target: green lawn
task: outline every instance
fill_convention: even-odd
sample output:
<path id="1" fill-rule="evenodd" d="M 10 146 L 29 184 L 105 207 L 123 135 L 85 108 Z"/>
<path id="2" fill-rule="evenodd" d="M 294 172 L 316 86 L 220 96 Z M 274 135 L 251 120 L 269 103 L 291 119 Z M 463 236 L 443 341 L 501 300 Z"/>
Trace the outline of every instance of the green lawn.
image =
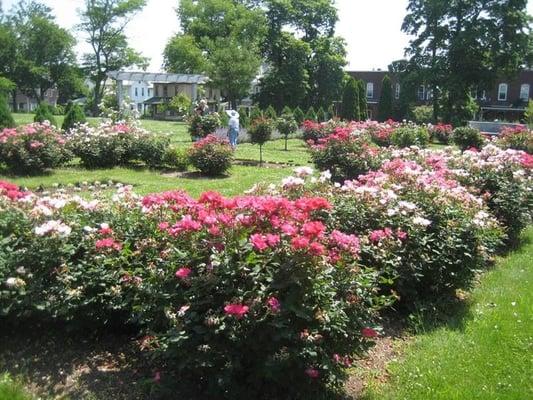
<path id="1" fill-rule="evenodd" d="M 498 262 L 496 268 L 483 276 L 480 286 L 473 292 L 469 312 L 461 324 L 452 324 L 418 336 L 405 352 L 405 359 L 390 366 L 391 380 L 387 385 L 371 388 L 364 399 L 369 400 L 387 399 L 430 400 L 523 400 L 533 398 L 533 360 L 532 355 L 533 337 L 533 229 L 531 226 L 523 236 L 525 243 L 521 248 Z"/>
<path id="2" fill-rule="evenodd" d="M 0 400 L 31 400 L 32 398 L 24 389 L 21 384 L 12 380 L 9 375 L 5 374 L 0 374 Z"/>
<path id="3" fill-rule="evenodd" d="M 136 193 L 143 194 L 179 189 L 183 189 L 193 196 L 197 196 L 203 192 L 211 190 L 218 191 L 224 195 L 229 196 L 238 195 L 249 189 L 258 182 L 279 183 L 285 177 L 292 173 L 292 168 L 282 168 L 254 167 L 234 165 L 227 176 L 211 178 L 202 177 L 194 173 L 190 173 L 177 177 L 173 172 L 167 173 L 161 171 L 144 168 L 135 169 L 119 168 L 96 170 L 88 170 L 76 167 L 54 169 L 50 174 L 43 176 L 19 177 L 0 174 L 0 180 L 6 180 L 33 190 L 40 187 L 51 188 L 56 184 L 66 185 L 80 183 L 86 181 L 90 183 L 96 181 L 104 183 L 110 180 L 121 183 L 133 185 Z"/>

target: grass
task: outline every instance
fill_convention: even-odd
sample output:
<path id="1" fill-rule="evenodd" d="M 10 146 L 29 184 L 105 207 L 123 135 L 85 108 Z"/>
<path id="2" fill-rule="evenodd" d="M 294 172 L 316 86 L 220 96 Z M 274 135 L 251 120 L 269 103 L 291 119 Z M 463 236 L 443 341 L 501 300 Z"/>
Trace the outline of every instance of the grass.
<path id="1" fill-rule="evenodd" d="M 0 400 L 31 400 L 33 397 L 28 394 L 21 383 L 15 381 L 7 374 L 0 374 Z"/>
<path id="2" fill-rule="evenodd" d="M 460 324 L 453 323 L 419 335 L 406 350 L 402 361 L 390 365 L 391 379 L 388 384 L 371 387 L 364 398 L 366 400 L 399 399 L 420 400 L 467 400 L 519 400 L 533 397 L 533 382 L 532 378 L 533 364 L 531 351 L 533 344 L 533 292 L 531 288 L 533 280 L 533 226 L 523 234 L 524 242 L 522 247 L 498 262 L 497 267 L 483 276 L 480 284 L 471 295 L 469 312 Z"/>
<path id="3" fill-rule="evenodd" d="M 193 196 L 197 196 L 203 192 L 213 190 L 227 196 L 238 195 L 249 189 L 258 182 L 277 183 L 283 178 L 291 174 L 292 168 L 285 168 L 251 167 L 234 165 L 227 176 L 210 178 L 202 177 L 195 173 L 187 173 L 177 177 L 173 173 L 167 174 L 161 171 L 144 168 L 133 169 L 116 167 L 112 169 L 90 170 L 74 167 L 56 169 L 43 176 L 17 177 L 9 175 L 0 175 L 0 180 L 6 180 L 21 186 L 34 190 L 40 187 L 45 188 L 51 188 L 56 184 L 66 185 L 80 183 L 84 181 L 90 182 L 99 181 L 103 183 L 110 181 L 133 185 L 137 194 L 144 194 L 179 189 L 183 189 Z"/>

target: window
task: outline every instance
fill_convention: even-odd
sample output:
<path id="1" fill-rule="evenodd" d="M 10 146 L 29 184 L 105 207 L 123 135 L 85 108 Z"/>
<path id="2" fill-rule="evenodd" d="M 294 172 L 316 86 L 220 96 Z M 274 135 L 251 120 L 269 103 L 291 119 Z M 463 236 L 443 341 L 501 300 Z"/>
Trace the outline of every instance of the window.
<path id="1" fill-rule="evenodd" d="M 139 96 L 138 95 L 138 89 L 136 86 L 135 91 L 135 97 Z"/>
<path id="2" fill-rule="evenodd" d="M 168 88 L 167 86 L 163 86 L 163 97 L 168 97 Z"/>
<path id="3" fill-rule="evenodd" d="M 374 86 L 372 82 L 368 82 L 366 86 L 366 95 L 368 99 L 372 99 L 374 96 Z"/>
<path id="4" fill-rule="evenodd" d="M 529 84 L 522 84 L 520 88 L 520 100 L 528 102 L 527 101 L 529 100 L 530 86 Z"/>
<path id="5" fill-rule="evenodd" d="M 418 88 L 418 92 L 417 95 L 419 100 L 424 100 L 425 94 L 425 89 L 424 85 L 420 85 Z"/>
<path id="6" fill-rule="evenodd" d="M 500 83 L 498 89 L 498 101 L 505 101 L 507 100 L 507 96 L 508 86 L 506 83 Z"/>
<path id="7" fill-rule="evenodd" d="M 480 99 L 482 100 L 486 100 L 486 91 L 484 90 L 483 89 L 480 93 Z"/>
<path id="8" fill-rule="evenodd" d="M 398 99 L 399 99 L 400 95 L 400 84 L 398 83 L 396 83 L 395 88 L 395 98 Z"/>
<path id="9" fill-rule="evenodd" d="M 426 94 L 426 100 L 431 100 L 433 97 L 433 90 L 431 89 L 427 89 Z"/>
<path id="10" fill-rule="evenodd" d="M 144 87 L 142 88 L 141 89 L 141 94 L 144 98 L 145 92 Z"/>

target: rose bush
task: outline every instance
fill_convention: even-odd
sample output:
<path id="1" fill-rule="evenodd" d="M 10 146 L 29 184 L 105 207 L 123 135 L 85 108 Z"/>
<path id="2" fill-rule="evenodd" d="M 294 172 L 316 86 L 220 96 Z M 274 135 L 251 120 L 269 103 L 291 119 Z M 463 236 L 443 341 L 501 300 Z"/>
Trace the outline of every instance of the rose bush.
<path id="1" fill-rule="evenodd" d="M 135 160 L 140 160 L 151 166 L 162 165 L 165 151 L 169 144 L 168 138 L 153 135 L 141 128 L 137 121 L 127 121 L 114 122 L 107 120 L 97 127 L 92 127 L 87 124 L 80 125 L 70 130 L 67 136 L 69 146 L 75 155 L 80 158 L 82 164 L 88 168 L 108 168 L 120 165 L 124 165 Z"/>
<path id="2" fill-rule="evenodd" d="M 429 125 L 428 129 L 432 139 L 438 143 L 447 145 L 451 142 L 453 131 L 453 127 L 449 124 L 445 124 L 439 123 L 435 125 Z"/>
<path id="3" fill-rule="evenodd" d="M 229 169 L 233 160 L 234 152 L 226 139 L 220 139 L 213 135 L 210 135 L 194 143 L 192 148 L 188 152 L 189 159 L 192 165 L 206 175 L 220 175 L 226 173 Z"/>
<path id="4" fill-rule="evenodd" d="M 368 347 L 375 335 L 375 311 L 390 300 L 377 293 L 377 272 L 358 263 L 361 248 L 375 246 L 366 239 L 329 229 L 314 216 L 328 211 L 331 205 L 322 198 L 306 197 L 295 200 L 270 196 L 245 196 L 229 199 L 214 193 L 205 193 L 196 201 L 182 192 L 170 192 L 138 198 L 125 187 L 111 200 L 101 199 L 86 200 L 61 194 L 43 198 L 25 193 L 10 185 L 4 185 L 0 197 L 0 231 L 5 244 L 0 260 L 0 309 L 7 315 L 37 315 L 68 320 L 71 324 L 94 328 L 109 323 L 134 323 L 149 335 L 149 348 L 162 357 L 177 376 L 198 392 L 220 398 L 322 398 L 325 392 L 339 390 L 352 360 Z"/>
<path id="5" fill-rule="evenodd" d="M 72 155 L 65 145 L 65 139 L 61 133 L 53 126 L 46 122 L 42 123 L 35 123 L 20 127 L 11 129 L 7 128 L 0 132 L 0 162 L 5 164 L 11 171 L 17 174 L 38 174 L 43 172 L 47 169 L 55 168 L 70 160 Z"/>
<path id="6" fill-rule="evenodd" d="M 497 145 L 505 149 L 510 149 L 521 150 L 533 155 L 533 132 L 524 126 L 520 126 L 522 127 L 510 128 L 506 127 L 502 129 L 498 138 L 496 142 Z"/>
<path id="7" fill-rule="evenodd" d="M 329 170 L 334 180 L 340 182 L 348 179 L 352 179 L 371 170 L 378 169 L 387 152 L 381 151 L 371 143 L 369 139 L 356 133 L 349 127 L 344 128 L 338 127 L 334 132 L 325 138 L 319 139 L 317 143 L 310 145 L 310 149 L 313 162 L 319 170 Z"/>

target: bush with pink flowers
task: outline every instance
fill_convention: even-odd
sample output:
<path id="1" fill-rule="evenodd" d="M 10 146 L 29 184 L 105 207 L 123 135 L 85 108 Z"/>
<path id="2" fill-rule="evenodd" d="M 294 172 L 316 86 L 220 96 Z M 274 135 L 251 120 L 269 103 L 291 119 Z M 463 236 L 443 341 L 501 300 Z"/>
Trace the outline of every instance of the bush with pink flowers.
<path id="1" fill-rule="evenodd" d="M 433 140 L 441 144 L 445 144 L 446 145 L 450 143 L 452 139 L 453 130 L 453 126 L 449 124 L 439 123 L 435 125 L 429 125 L 428 129 Z"/>
<path id="2" fill-rule="evenodd" d="M 95 327 L 112 324 L 134 323 L 151 337 L 150 346 L 172 369 L 167 372 L 202 394 L 227 398 L 313 398 L 326 392 L 340 390 L 348 366 L 371 342 L 377 309 L 390 301 L 377 293 L 378 272 L 359 264 L 361 248 L 374 246 L 366 239 L 327 228 L 317 217 L 330 209 L 330 204 L 322 198 L 305 197 L 294 200 L 270 196 L 246 196 L 226 199 L 216 193 L 205 193 L 196 201 L 182 192 L 162 193 L 139 198 L 124 189 L 110 201 L 103 199 L 86 200 L 61 194 L 49 197 L 39 197 L 29 194 L 19 201 L 16 188 L 6 185 L 0 196 L 0 229 L 6 250 L 0 253 L 0 310 L 7 315 L 36 315 L 70 321 L 71 326 Z"/>
<path id="3" fill-rule="evenodd" d="M 521 150 L 533 155 L 533 131 L 529 129 L 525 126 L 519 126 L 514 128 L 510 127 L 506 127 L 502 129 L 498 138 L 496 142 L 498 146 L 499 146 L 505 149 L 510 149 Z"/>
<path id="4" fill-rule="evenodd" d="M 194 143 L 192 148 L 188 152 L 189 159 L 192 165 L 202 173 L 209 176 L 222 175 L 230 169 L 234 156 L 234 152 L 226 139 L 220 139 L 213 135 L 208 135 L 208 136 Z"/>
<path id="5" fill-rule="evenodd" d="M 324 138 L 320 139 L 314 144 L 310 145 L 310 149 L 313 162 L 319 170 L 330 170 L 333 180 L 339 182 L 343 182 L 344 180 L 357 178 L 360 175 L 376 169 L 380 166 L 382 161 L 386 156 L 386 152 L 381 150 L 377 147 L 365 136 L 360 135 L 353 131 L 351 127 L 337 127 L 333 133 Z"/>
<path id="6" fill-rule="evenodd" d="M 68 161 L 72 156 L 65 145 L 65 139 L 61 133 L 54 127 L 47 123 L 35 123 L 17 128 L 6 128 L 0 132 L 0 163 L 5 164 L 8 169 L 17 174 L 38 174 L 43 172 L 48 169 L 55 168 Z"/>

